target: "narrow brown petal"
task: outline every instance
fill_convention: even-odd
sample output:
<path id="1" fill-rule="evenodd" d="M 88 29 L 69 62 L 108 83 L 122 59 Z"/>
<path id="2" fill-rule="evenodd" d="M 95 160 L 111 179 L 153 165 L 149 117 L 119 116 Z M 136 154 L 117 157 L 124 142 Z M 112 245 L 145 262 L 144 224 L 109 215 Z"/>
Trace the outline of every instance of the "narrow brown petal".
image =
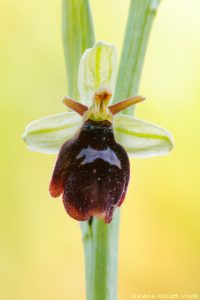
<path id="1" fill-rule="evenodd" d="M 141 96 L 133 96 L 125 100 L 115 104 L 111 106 L 109 106 L 109 109 L 113 115 L 114 115 L 127 108 L 130 106 L 131 106 L 137 103 L 141 102 L 145 100 L 145 98 Z"/>
<path id="2" fill-rule="evenodd" d="M 71 98 L 67 97 L 66 97 L 63 99 L 63 103 L 68 107 L 75 111 L 82 116 L 88 109 L 88 107 L 78 102 Z"/>

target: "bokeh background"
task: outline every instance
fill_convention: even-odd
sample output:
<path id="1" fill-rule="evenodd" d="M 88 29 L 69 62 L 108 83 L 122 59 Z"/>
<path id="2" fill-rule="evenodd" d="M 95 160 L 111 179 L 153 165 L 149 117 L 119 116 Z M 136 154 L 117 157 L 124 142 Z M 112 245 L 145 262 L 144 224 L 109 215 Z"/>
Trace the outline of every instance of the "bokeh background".
<path id="1" fill-rule="evenodd" d="M 54 200 L 49 197 L 48 188 L 55 157 L 29 152 L 21 139 L 25 125 L 33 120 L 47 115 L 66 111 L 61 102 L 63 95 L 67 93 L 65 69 L 61 37 L 61 1 L 34 0 L 34 1 L 0 0 L 1 13 L 0 22 L 0 182 L 0 300 L 85 299 L 84 282 L 84 263 L 79 224 L 66 215 L 61 200 Z M 200 0 L 163 0 L 153 26 L 143 72 L 140 93 L 149 100 L 137 107 L 136 115 L 166 127 L 173 133 L 175 141 L 174 151 L 166 157 L 132 161 L 132 178 L 127 198 L 122 208 L 120 239 L 119 276 L 119 300 L 133 299 L 135 293 L 200 293 Z M 129 0 L 91 0 L 97 38 L 116 44 L 120 56 L 128 9 Z"/>

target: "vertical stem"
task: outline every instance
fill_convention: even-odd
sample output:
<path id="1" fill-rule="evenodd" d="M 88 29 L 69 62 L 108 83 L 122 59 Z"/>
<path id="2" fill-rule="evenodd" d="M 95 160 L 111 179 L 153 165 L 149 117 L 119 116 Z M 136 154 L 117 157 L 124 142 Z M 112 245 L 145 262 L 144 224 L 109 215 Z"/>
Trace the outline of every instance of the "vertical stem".
<path id="1" fill-rule="evenodd" d="M 144 61 L 145 56 L 149 37 L 152 25 L 160 0 L 131 0 L 130 3 L 129 13 L 124 42 L 119 68 L 117 81 L 115 95 L 115 103 L 122 99 L 125 99 L 133 95 L 137 95 Z M 133 106 L 122 112 L 128 114 L 133 114 L 134 106 Z"/>
<path id="2" fill-rule="evenodd" d="M 109 225 L 105 224 L 103 220 L 98 220 L 94 218 L 91 225 L 89 222 L 82 222 L 81 226 L 85 253 L 86 265 L 86 278 L 87 296 L 87 300 L 113 300 L 117 299 L 117 278 L 118 256 L 118 243 L 119 223 L 120 213 L 118 208 L 112 221 Z"/>
<path id="3" fill-rule="evenodd" d="M 101 220 L 94 218 L 92 222 L 81 222 L 82 233 L 85 256 L 87 300 L 117 300 L 117 275 L 118 241 L 119 223 L 120 217 L 119 208 L 115 212 L 112 223 L 108 225 Z M 126 32 L 118 76 L 115 95 L 115 102 L 137 93 L 149 35 L 152 23 L 159 1 L 160 0 L 131 0 Z M 88 0 L 63 0 L 63 39 L 68 81 L 68 95 L 77 99 L 79 98 L 77 83 L 77 75 L 80 58 L 85 49 L 94 45 L 94 34 L 89 4 Z M 129 108 L 126 113 L 131 114 L 132 112 Z"/>
<path id="4" fill-rule="evenodd" d="M 86 49 L 92 47 L 94 44 L 94 33 L 92 20 L 89 2 L 88 0 L 63 0 L 63 12 L 62 27 L 64 51 L 66 67 L 68 84 L 68 95 L 73 98 L 77 100 L 79 99 L 78 82 L 77 84 L 78 72 L 78 68 L 81 56 Z"/>

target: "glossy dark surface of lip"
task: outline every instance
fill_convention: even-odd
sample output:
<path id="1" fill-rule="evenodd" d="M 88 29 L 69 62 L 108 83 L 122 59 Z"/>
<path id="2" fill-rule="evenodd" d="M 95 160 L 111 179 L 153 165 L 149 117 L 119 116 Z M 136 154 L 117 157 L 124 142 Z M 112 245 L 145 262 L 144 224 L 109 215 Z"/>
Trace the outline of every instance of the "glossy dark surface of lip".
<path id="1" fill-rule="evenodd" d="M 99 218 L 103 218 L 107 224 L 111 222 L 114 210 L 118 205 L 119 207 L 124 200 L 128 184 L 130 170 L 128 157 L 122 146 L 115 142 L 112 125 L 109 121 L 96 121 L 88 120 L 83 125 L 78 134 L 71 140 L 66 142 L 62 147 L 58 156 L 50 185 L 50 192 L 53 197 L 57 197 L 63 193 L 63 203 L 68 214 L 73 218 L 80 221 L 88 220 L 91 216 L 95 216 Z"/>

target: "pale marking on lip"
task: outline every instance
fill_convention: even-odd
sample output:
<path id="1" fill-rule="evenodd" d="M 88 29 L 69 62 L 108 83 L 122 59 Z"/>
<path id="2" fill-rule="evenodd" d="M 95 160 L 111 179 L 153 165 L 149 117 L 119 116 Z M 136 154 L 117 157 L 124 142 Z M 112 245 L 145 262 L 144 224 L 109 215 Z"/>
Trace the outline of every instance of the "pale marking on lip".
<path id="1" fill-rule="evenodd" d="M 97 150 L 89 147 L 87 148 L 83 148 L 80 152 L 76 158 L 78 159 L 83 158 L 84 158 L 82 162 L 81 161 L 81 165 L 94 162 L 97 159 L 101 159 L 107 162 L 112 165 L 114 165 L 121 169 L 121 163 L 119 159 L 115 153 L 108 147 L 104 150 Z"/>

